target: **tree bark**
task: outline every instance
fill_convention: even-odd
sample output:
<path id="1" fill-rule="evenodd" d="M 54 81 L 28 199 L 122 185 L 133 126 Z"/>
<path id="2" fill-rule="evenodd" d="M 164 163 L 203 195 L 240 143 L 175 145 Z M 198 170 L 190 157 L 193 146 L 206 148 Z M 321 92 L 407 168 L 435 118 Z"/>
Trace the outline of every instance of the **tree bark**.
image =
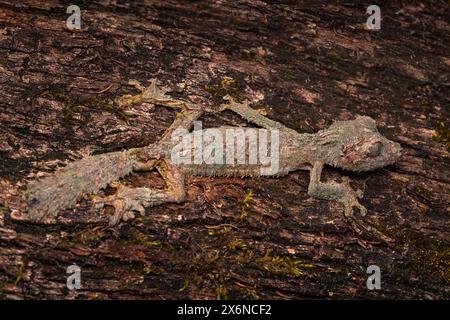
<path id="1" fill-rule="evenodd" d="M 69 30 L 66 26 L 68 1 L 0 0 L 0 298 L 14 299 L 61 298 L 162 299 L 202 298 L 271 299 L 337 298 L 374 299 L 449 298 L 449 233 L 448 222 L 450 202 L 449 77 L 450 12 L 446 1 L 381 1 L 381 30 L 366 30 L 367 5 L 318 1 L 90 1 L 81 3 L 81 30 Z M 137 92 L 127 82 L 135 78 L 144 83 L 153 77 L 172 88 L 173 94 L 215 110 L 225 94 L 251 100 L 255 108 L 298 132 L 313 133 L 330 125 L 333 121 L 352 119 L 358 114 L 374 117 L 382 134 L 402 145 L 405 154 L 397 164 L 378 171 L 358 174 L 326 168 L 323 180 L 349 175 L 354 186 L 366 190 L 362 202 L 369 214 L 361 220 L 395 240 L 389 245 L 368 234 L 358 235 L 343 217 L 341 204 L 309 198 L 307 194 L 309 172 L 296 172 L 280 179 L 216 178 L 189 177 L 187 181 L 188 202 L 148 208 L 145 216 L 113 228 L 107 228 L 110 210 L 96 210 L 89 199 L 80 200 L 75 208 L 62 211 L 54 223 L 34 224 L 27 221 L 21 195 L 27 183 L 85 155 L 144 146 L 157 141 L 172 122 L 176 112 L 158 106 L 138 105 L 123 109 L 113 102 L 121 95 Z M 203 127 L 226 125 L 249 125 L 229 111 L 221 113 L 211 112 L 202 117 Z M 159 175 L 152 173 L 133 173 L 122 182 L 134 186 L 165 187 Z M 81 290 L 68 290 L 66 267 L 75 264 L 81 268 Z M 381 290 L 367 290 L 368 266 L 377 264 L 381 271 Z"/>

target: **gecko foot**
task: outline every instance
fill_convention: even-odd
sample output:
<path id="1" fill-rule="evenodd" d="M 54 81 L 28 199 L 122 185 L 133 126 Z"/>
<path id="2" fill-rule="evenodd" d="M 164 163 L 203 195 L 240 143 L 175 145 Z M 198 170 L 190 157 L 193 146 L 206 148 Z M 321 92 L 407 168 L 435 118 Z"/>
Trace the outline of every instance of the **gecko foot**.
<path id="1" fill-rule="evenodd" d="M 167 188 L 162 190 L 143 187 L 133 188 L 128 187 L 116 182 L 110 185 L 117 189 L 116 193 L 110 196 L 93 198 L 97 207 L 102 207 L 109 204 L 115 208 L 114 213 L 110 220 L 110 226 L 114 226 L 122 220 L 127 221 L 133 219 L 136 213 L 145 214 L 145 207 L 157 206 L 166 203 L 179 203 L 184 201 L 186 197 L 184 186 L 184 176 L 170 163 L 162 162 L 157 165 L 158 170 L 166 182 Z"/>
<path id="2" fill-rule="evenodd" d="M 366 216 L 367 209 L 359 203 L 358 198 L 363 198 L 363 193 L 360 189 L 354 190 L 350 185 L 348 177 L 343 177 L 341 183 L 333 181 L 329 182 L 321 182 L 320 177 L 323 167 L 323 163 L 319 162 L 315 162 L 311 171 L 310 183 L 308 187 L 308 194 L 314 197 L 324 199 L 337 201 L 342 203 L 344 207 L 344 213 L 345 217 L 349 218 L 353 216 L 353 209 L 354 207 L 358 208 L 362 216 Z"/>
<path id="3" fill-rule="evenodd" d="M 359 203 L 358 198 L 363 198 L 363 191 L 359 189 L 353 190 L 349 183 L 349 177 L 343 177 L 342 187 L 344 188 L 344 192 L 343 197 L 339 200 L 344 206 L 344 215 L 347 217 L 351 217 L 353 214 L 353 206 L 359 209 L 361 216 L 365 216 L 367 212 L 367 209 Z"/>
<path id="4" fill-rule="evenodd" d="M 169 101 L 174 99 L 164 93 L 170 91 L 170 89 L 166 87 L 157 87 L 157 79 L 150 79 L 149 84 L 147 87 L 144 86 L 137 80 L 132 79 L 127 82 L 141 92 L 136 95 L 130 95 L 128 94 L 123 96 L 118 99 L 118 103 L 121 105 L 129 105 L 138 103 L 142 102 L 146 102 L 155 103 L 159 101 Z"/>
<path id="5" fill-rule="evenodd" d="M 223 98 L 223 100 L 227 101 L 227 103 L 221 104 L 219 108 L 219 112 L 225 111 L 226 110 L 231 109 L 236 106 L 246 108 L 250 108 L 249 105 L 250 102 L 248 100 L 244 100 L 244 102 L 242 103 L 237 102 L 233 97 L 229 95 L 225 95 Z"/>
<path id="6" fill-rule="evenodd" d="M 109 224 L 111 226 L 118 224 L 121 220 L 128 221 L 134 219 L 136 212 L 142 215 L 145 213 L 145 209 L 142 200 L 138 198 L 132 196 L 136 189 L 130 188 L 117 183 L 112 186 L 118 188 L 116 194 L 104 197 L 97 197 L 93 200 L 97 208 L 102 208 L 106 205 L 114 206 L 114 212 L 113 216 L 111 216 Z"/>
<path id="7" fill-rule="evenodd" d="M 191 110 L 200 110 L 201 108 L 184 100 L 174 98 L 165 94 L 171 91 L 170 87 L 162 86 L 157 86 L 157 79 L 151 79 L 148 86 L 146 87 L 140 84 L 140 82 L 136 80 L 130 80 L 128 83 L 133 86 L 141 92 L 136 95 L 125 95 L 118 99 L 118 104 L 123 106 L 140 103 L 148 103 L 152 104 L 159 105 L 184 111 L 185 112 Z"/>

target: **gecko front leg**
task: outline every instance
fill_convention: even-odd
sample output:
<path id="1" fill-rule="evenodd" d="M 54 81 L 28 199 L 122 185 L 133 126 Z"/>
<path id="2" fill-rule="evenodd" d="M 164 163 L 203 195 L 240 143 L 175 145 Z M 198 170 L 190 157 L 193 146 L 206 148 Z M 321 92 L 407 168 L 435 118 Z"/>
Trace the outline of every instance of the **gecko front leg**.
<path id="1" fill-rule="evenodd" d="M 166 203 L 179 203 L 184 201 L 186 196 L 184 182 L 184 175 L 173 164 L 166 160 L 161 160 L 155 166 L 165 181 L 167 188 L 164 190 L 157 190 L 144 187 L 138 188 L 132 188 L 124 186 L 118 183 L 116 184 L 117 190 L 116 194 L 101 198 L 99 197 L 94 199 L 94 202 L 98 204 L 98 207 L 102 207 L 105 205 L 112 205 L 115 209 L 114 215 L 110 218 L 110 226 L 114 226 L 122 219 L 125 221 L 135 218 L 135 211 L 143 215 L 145 212 L 145 207 L 155 206 Z"/>
<path id="2" fill-rule="evenodd" d="M 338 183 L 334 181 L 328 182 L 321 182 L 320 179 L 324 163 L 320 162 L 314 162 L 310 175 L 310 183 L 308 189 L 308 194 L 313 197 L 329 200 L 333 200 L 341 202 L 344 206 L 344 215 L 350 218 L 353 214 L 353 207 L 357 207 L 363 217 L 367 212 L 366 208 L 358 202 L 358 198 L 362 198 L 363 192 L 358 189 L 356 191 L 351 188 L 348 177 L 343 177 L 343 183 Z"/>
<path id="3" fill-rule="evenodd" d="M 350 226 L 357 234 L 362 235 L 364 230 L 377 237 L 387 243 L 391 243 L 393 240 L 375 228 L 363 222 L 358 222 L 352 218 L 353 214 L 353 207 L 357 207 L 360 211 L 361 215 L 365 216 L 367 212 L 366 208 L 358 202 L 358 198 L 362 198 L 363 192 L 358 189 L 356 191 L 351 188 L 348 177 L 343 177 L 343 183 L 338 183 L 334 181 L 328 182 L 321 182 L 320 178 L 324 163 L 320 162 L 315 162 L 311 171 L 310 182 L 308 189 L 308 194 L 313 197 L 329 200 L 334 200 L 340 202 L 344 205 L 344 214 L 348 221 Z"/>
<path id="4" fill-rule="evenodd" d="M 257 111 L 253 109 L 249 106 L 249 102 L 250 101 L 246 100 L 242 103 L 237 102 L 231 96 L 227 95 L 222 98 L 229 102 L 221 105 L 219 110 L 222 111 L 226 110 L 230 110 L 236 113 L 246 120 L 259 126 L 263 128 L 270 129 L 281 129 L 288 130 L 295 134 L 298 134 L 295 130 L 288 128 L 282 124 L 276 121 L 270 119 L 264 116 Z"/>

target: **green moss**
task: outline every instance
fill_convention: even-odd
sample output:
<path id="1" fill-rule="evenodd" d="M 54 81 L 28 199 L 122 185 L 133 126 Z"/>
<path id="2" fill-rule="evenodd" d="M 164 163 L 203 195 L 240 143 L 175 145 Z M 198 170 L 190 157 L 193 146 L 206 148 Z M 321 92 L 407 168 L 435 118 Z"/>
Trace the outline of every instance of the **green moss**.
<path id="1" fill-rule="evenodd" d="M 450 130 L 445 126 L 444 122 L 440 122 L 435 128 L 436 134 L 432 139 L 440 143 L 441 143 L 446 146 L 448 151 L 450 151 Z"/>
<path id="2" fill-rule="evenodd" d="M 71 127 L 73 124 L 73 116 L 76 112 L 77 102 L 73 97 L 68 96 L 61 92 L 57 91 L 53 89 L 50 89 L 44 92 L 44 96 L 46 96 L 59 102 L 63 104 L 62 115 L 62 125 L 67 128 Z"/>
<path id="3" fill-rule="evenodd" d="M 198 285 L 202 284 L 204 280 L 202 275 L 199 275 L 195 273 L 191 273 L 184 279 L 183 286 L 178 290 L 180 293 L 188 290 L 192 282 L 193 283 L 197 285 Z"/>
<path id="4" fill-rule="evenodd" d="M 130 240 L 129 243 L 132 243 L 147 246 L 151 247 L 158 246 L 162 246 L 162 242 L 160 241 L 153 241 L 149 240 L 145 234 L 140 232 L 135 232 L 132 236 L 131 242 Z"/>
<path id="5" fill-rule="evenodd" d="M 238 91 L 237 85 L 237 81 L 232 78 L 228 77 L 224 77 L 224 78 L 219 81 L 220 82 L 214 81 L 204 86 L 204 90 L 210 94 L 216 97 L 220 97 L 221 98 L 227 95 L 234 96 L 235 98 Z"/>
<path id="6" fill-rule="evenodd" d="M 10 211 L 9 208 L 8 208 L 4 206 L 0 205 L 0 213 L 6 213 Z"/>
<path id="7" fill-rule="evenodd" d="M 448 243 L 445 243 L 441 240 L 438 239 L 433 241 L 422 246 L 418 247 L 410 262 L 409 266 L 411 270 L 417 273 L 427 274 L 433 276 L 437 277 L 446 282 L 450 284 L 450 247 Z"/>
<path id="8" fill-rule="evenodd" d="M 177 291 L 182 292 L 183 292 L 187 289 L 189 288 L 190 282 L 190 278 L 186 278 L 184 282 L 182 287 Z"/>
<path id="9" fill-rule="evenodd" d="M 413 235 L 409 229 L 403 227 L 397 226 L 391 226 L 379 224 L 377 224 L 373 226 L 377 230 L 389 237 L 400 241 L 404 243 L 405 242 L 410 242 L 413 237 Z"/>
<path id="10" fill-rule="evenodd" d="M 221 283 L 217 285 L 216 285 L 215 289 L 216 299 L 219 300 L 228 300 L 229 298 L 229 290 L 226 284 L 225 283 Z"/>
<path id="11" fill-rule="evenodd" d="M 162 244 L 162 242 L 160 241 L 148 241 L 142 240 L 144 241 L 140 241 L 139 244 L 146 246 L 161 246 Z"/>
<path id="12" fill-rule="evenodd" d="M 105 235 L 105 228 L 101 227 L 96 228 L 84 230 L 78 234 L 75 240 L 75 241 L 84 243 L 95 242 L 101 240 Z"/>
<path id="13" fill-rule="evenodd" d="M 235 219 L 237 222 L 241 222 L 246 221 L 251 204 L 252 204 L 254 195 L 253 190 L 250 190 L 245 196 L 242 202 L 241 212 L 239 216 Z"/>
<path id="14" fill-rule="evenodd" d="M 195 246 L 186 246 L 174 248 L 174 255 L 181 260 L 175 263 L 180 270 L 189 276 L 185 278 L 179 292 L 188 291 L 194 281 L 197 286 L 206 286 L 213 289 L 217 299 L 239 298 L 258 299 L 260 295 L 259 277 L 262 271 L 271 275 L 278 275 L 286 277 L 299 277 L 305 274 L 307 269 L 314 266 L 288 257 L 274 255 L 270 249 L 262 253 L 250 243 L 238 236 L 238 229 L 228 225 L 209 226 L 206 240 L 198 231 L 193 235 Z M 245 274 L 238 274 L 241 269 L 246 269 Z M 244 199 L 250 200 L 250 193 Z"/>
<path id="15" fill-rule="evenodd" d="M 233 240 L 229 240 L 227 248 L 235 250 L 228 257 L 228 261 L 240 264 L 246 266 L 252 267 L 267 273 L 283 276 L 296 278 L 304 275 L 308 269 L 314 268 L 314 265 L 285 256 L 281 256 L 273 254 L 273 249 L 267 249 L 263 255 L 252 247 L 244 243 L 238 237 Z M 255 299 L 259 298 L 257 281 L 253 279 L 247 279 L 247 282 L 251 284 L 234 284 L 239 286 L 245 294 L 246 298 Z"/>
<path id="16" fill-rule="evenodd" d="M 233 240 L 229 242 L 228 242 L 226 246 L 228 250 L 237 251 L 241 250 L 244 251 L 248 249 L 248 248 L 247 244 L 241 239 L 237 238 Z"/>
<path id="17" fill-rule="evenodd" d="M 241 239 L 235 236 L 235 234 L 231 228 L 227 226 L 219 229 L 215 232 L 208 231 L 208 235 L 213 237 L 216 239 L 217 243 L 221 248 L 221 250 L 228 251 L 234 251 L 247 250 L 248 248 L 247 244 Z"/>
<path id="18" fill-rule="evenodd" d="M 18 272 L 17 272 L 15 284 L 16 286 L 21 282 L 23 278 L 23 274 L 28 266 L 29 260 L 29 259 L 26 255 L 23 259 L 23 263 L 22 264 L 19 268 Z"/>
<path id="19" fill-rule="evenodd" d="M 146 275 L 153 274 L 160 274 L 164 272 L 164 268 L 157 266 L 156 266 L 152 264 L 146 264 L 148 265 L 144 266 L 141 272 L 142 273 Z"/>
<path id="20" fill-rule="evenodd" d="M 229 258 L 235 262 L 245 265 L 249 264 L 254 261 L 255 253 L 255 251 L 253 250 L 246 250 L 236 254 Z"/>
<path id="21" fill-rule="evenodd" d="M 295 277 L 299 277 L 303 276 L 306 268 L 312 268 L 315 267 L 311 264 L 306 264 L 300 261 L 294 260 L 289 257 L 285 257 L 274 255 L 272 255 L 272 249 L 268 249 L 263 257 L 255 260 L 256 265 L 261 269 L 270 273 L 287 276 Z"/>
<path id="22" fill-rule="evenodd" d="M 430 237 L 422 240 L 419 235 L 415 233 L 411 230 L 403 227 L 391 226 L 375 225 L 376 229 L 390 237 L 395 239 L 402 243 L 409 245 L 412 249 L 412 253 L 407 264 L 406 269 L 408 273 L 412 273 L 432 276 L 450 283 L 450 244 L 446 241 Z"/>
<path id="23" fill-rule="evenodd" d="M 71 97 L 64 95 L 65 94 L 59 92 L 55 92 L 49 91 L 49 94 L 58 101 L 66 103 L 74 103 L 74 101 Z"/>

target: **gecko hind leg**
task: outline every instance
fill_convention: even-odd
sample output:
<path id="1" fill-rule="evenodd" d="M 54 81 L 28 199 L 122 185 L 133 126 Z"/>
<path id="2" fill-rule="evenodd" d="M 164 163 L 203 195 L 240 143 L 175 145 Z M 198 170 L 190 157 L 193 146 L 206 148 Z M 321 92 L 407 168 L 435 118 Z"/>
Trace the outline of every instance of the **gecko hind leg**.
<path id="1" fill-rule="evenodd" d="M 93 200 L 99 208 L 109 204 L 115 208 L 114 215 L 111 217 L 109 225 L 113 226 L 117 224 L 122 220 L 126 221 L 135 218 L 135 211 L 144 216 L 145 211 L 145 207 L 157 206 L 166 203 L 179 203 L 184 201 L 186 197 L 184 182 L 184 176 L 173 164 L 166 160 L 162 160 L 155 166 L 165 181 L 167 188 L 164 190 L 157 190 L 144 187 L 136 188 L 132 188 L 116 183 L 117 191 L 114 195 L 103 197 L 98 197 Z"/>

